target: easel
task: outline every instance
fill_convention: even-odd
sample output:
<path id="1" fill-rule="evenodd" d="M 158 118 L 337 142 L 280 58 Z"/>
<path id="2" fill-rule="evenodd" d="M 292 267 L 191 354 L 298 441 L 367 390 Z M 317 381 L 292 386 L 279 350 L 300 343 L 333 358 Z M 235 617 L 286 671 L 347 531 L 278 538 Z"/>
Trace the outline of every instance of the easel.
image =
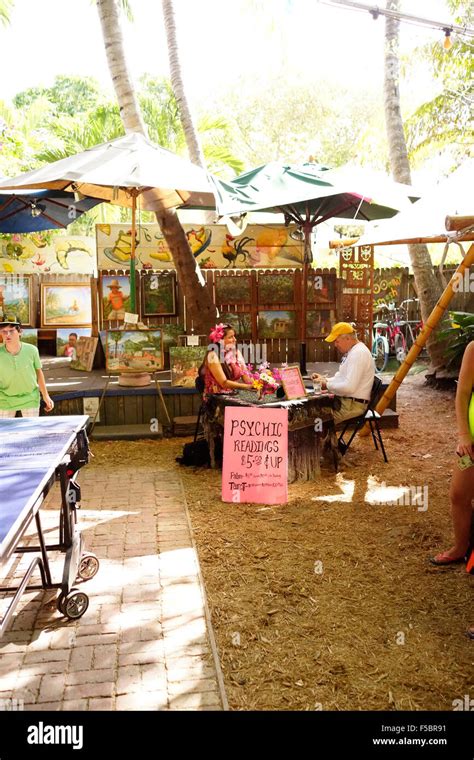
<path id="1" fill-rule="evenodd" d="M 97 410 L 96 410 L 89 433 L 90 436 L 93 431 L 101 408 L 112 377 L 116 377 L 123 373 L 114 374 L 109 372 L 107 378 L 107 380 L 100 398 Z M 162 404 L 169 427 L 171 428 L 172 425 L 159 382 L 156 375 L 162 370 L 156 370 L 151 372 L 150 373 L 155 383 L 155 387 Z"/>

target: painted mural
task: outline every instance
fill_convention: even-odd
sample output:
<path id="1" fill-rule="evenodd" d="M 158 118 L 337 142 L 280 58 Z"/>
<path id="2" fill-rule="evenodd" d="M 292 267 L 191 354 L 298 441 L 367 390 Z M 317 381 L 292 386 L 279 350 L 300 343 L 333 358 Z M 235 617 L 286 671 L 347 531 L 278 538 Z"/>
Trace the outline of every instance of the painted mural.
<path id="1" fill-rule="evenodd" d="M 289 229 L 281 225 L 249 225 L 243 234 L 236 238 L 230 235 L 225 225 L 215 225 L 201 226 L 183 225 L 193 254 L 202 269 L 218 268 L 223 269 L 283 267 L 302 267 L 303 251 L 303 244 L 291 238 Z M 101 224 L 96 226 L 98 261 L 98 268 L 109 270 L 115 266 L 120 269 L 129 269 L 132 244 L 132 232 L 128 224 Z M 135 241 L 135 251 L 137 268 L 146 269 L 174 269 L 172 257 L 160 228 L 158 224 L 137 226 Z"/>
<path id="2" fill-rule="evenodd" d="M 63 236 L 46 231 L 37 233 L 4 235 L 0 235 L 0 273 L 18 273 L 29 274 L 34 273 L 71 274 L 94 274 L 96 270 L 96 259 L 94 239 L 83 236 Z"/>

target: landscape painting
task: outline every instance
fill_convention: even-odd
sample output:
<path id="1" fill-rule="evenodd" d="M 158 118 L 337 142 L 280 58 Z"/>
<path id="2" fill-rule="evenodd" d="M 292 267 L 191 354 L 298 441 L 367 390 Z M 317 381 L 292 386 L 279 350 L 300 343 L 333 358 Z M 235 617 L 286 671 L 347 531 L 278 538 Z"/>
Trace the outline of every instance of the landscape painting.
<path id="1" fill-rule="evenodd" d="M 221 314 L 219 321 L 225 324 L 230 324 L 233 328 L 236 334 L 237 342 L 244 338 L 248 338 L 252 336 L 252 322 L 251 313 L 247 312 L 225 312 Z"/>
<path id="2" fill-rule="evenodd" d="M 251 285 L 250 276 L 216 276 L 215 281 L 216 304 L 238 304 L 242 303 L 251 304 Z"/>
<path id="3" fill-rule="evenodd" d="M 49 327 L 66 326 L 71 327 L 90 326 L 92 322 L 91 284 L 85 283 L 72 283 L 68 282 L 59 284 L 41 284 L 41 327 Z"/>
<path id="4" fill-rule="evenodd" d="M 159 328 L 152 330 L 116 330 L 106 331 L 106 368 L 109 373 L 144 372 L 151 372 L 163 369 L 163 343 L 162 332 Z"/>
<path id="5" fill-rule="evenodd" d="M 21 341 L 27 343 L 31 344 L 38 347 L 38 330 L 33 328 L 23 328 L 21 334 Z"/>
<path id="6" fill-rule="evenodd" d="M 170 347 L 171 385 L 176 387 L 195 388 L 195 380 L 198 374 L 199 368 L 206 354 L 207 347 Z"/>
<path id="7" fill-rule="evenodd" d="M 260 274 L 258 280 L 258 300 L 260 304 L 292 304 L 294 301 L 294 278 L 293 274 Z"/>
<path id="8" fill-rule="evenodd" d="M 296 313 L 293 311 L 272 311 L 259 311 L 258 316 L 258 334 L 260 338 L 296 338 Z"/>
<path id="9" fill-rule="evenodd" d="M 174 274 L 151 274 L 142 277 L 141 283 L 142 289 L 142 317 L 155 316 L 168 316 L 176 314 L 176 282 Z"/>
<path id="10" fill-rule="evenodd" d="M 23 325 L 32 325 L 32 288 L 31 277 L 27 275 L 21 275 L 19 276 L 6 276 L 0 277 L 0 319 L 16 318 L 20 320 Z"/>

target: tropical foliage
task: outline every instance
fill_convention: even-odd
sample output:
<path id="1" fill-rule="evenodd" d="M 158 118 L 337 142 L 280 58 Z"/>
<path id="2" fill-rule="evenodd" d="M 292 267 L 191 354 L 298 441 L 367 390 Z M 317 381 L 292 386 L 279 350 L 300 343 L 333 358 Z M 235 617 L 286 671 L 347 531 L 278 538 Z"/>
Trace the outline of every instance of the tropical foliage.
<path id="1" fill-rule="evenodd" d="M 468 343 L 474 340 L 474 314 L 462 312 L 451 312 L 448 319 L 444 321 L 442 328 L 438 334 L 439 341 L 447 341 L 447 346 L 445 350 L 446 357 L 448 360 L 447 367 L 460 368 L 463 355 Z"/>
<path id="2" fill-rule="evenodd" d="M 452 35 L 453 46 L 448 51 L 438 42 L 423 48 L 419 51 L 418 60 L 427 60 L 431 62 L 432 70 L 439 87 L 439 93 L 432 99 L 422 103 L 406 121 L 408 144 L 410 156 L 417 159 L 425 158 L 436 151 L 448 150 L 451 154 L 454 164 L 459 164 L 465 155 L 474 155 L 474 121 L 472 117 L 474 105 L 474 59 L 472 38 L 468 38 Z M 447 0 L 451 10 L 455 15 L 454 21 L 458 26 L 472 27 L 474 23 L 474 6 L 471 0 Z"/>

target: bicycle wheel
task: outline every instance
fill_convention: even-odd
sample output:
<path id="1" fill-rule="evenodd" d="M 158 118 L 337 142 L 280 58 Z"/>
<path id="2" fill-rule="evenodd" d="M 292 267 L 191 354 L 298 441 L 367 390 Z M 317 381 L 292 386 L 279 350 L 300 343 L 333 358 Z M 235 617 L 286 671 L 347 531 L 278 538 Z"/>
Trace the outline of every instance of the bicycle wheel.
<path id="1" fill-rule="evenodd" d="M 405 338 L 401 332 L 395 334 L 394 343 L 395 354 L 398 362 L 401 364 L 403 363 L 406 357 L 407 353 L 407 344 Z"/>
<path id="2" fill-rule="evenodd" d="M 389 354 L 389 348 L 387 339 L 381 335 L 377 335 L 373 343 L 372 350 L 372 355 L 374 359 L 375 367 L 377 371 L 382 372 L 385 368 L 388 362 Z"/>

